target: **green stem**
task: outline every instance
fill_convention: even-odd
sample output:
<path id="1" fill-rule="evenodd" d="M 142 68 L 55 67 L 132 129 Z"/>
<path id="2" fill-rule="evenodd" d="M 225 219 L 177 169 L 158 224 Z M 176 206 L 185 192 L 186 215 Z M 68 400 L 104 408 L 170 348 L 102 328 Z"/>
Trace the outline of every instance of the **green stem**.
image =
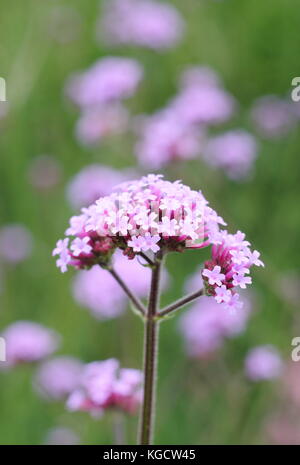
<path id="1" fill-rule="evenodd" d="M 146 312 L 146 310 L 143 304 L 138 298 L 138 297 L 133 294 L 126 284 L 119 275 L 113 268 L 107 268 L 107 269 L 124 291 L 130 300 L 139 312 L 144 316 Z"/>
<path id="2" fill-rule="evenodd" d="M 204 294 L 204 293 L 203 289 L 202 289 L 198 291 L 190 294 L 178 300 L 172 304 L 166 307 L 157 314 L 157 316 L 162 317 L 167 315 L 172 312 L 177 310 L 188 304 L 194 300 L 198 298 Z"/>
<path id="3" fill-rule="evenodd" d="M 142 404 L 139 432 L 139 445 L 148 445 L 152 443 L 154 425 L 155 407 L 156 381 L 157 362 L 158 350 L 158 336 L 159 324 L 156 317 L 159 300 L 159 294 L 160 278 L 162 262 L 162 255 L 158 256 L 152 271 L 151 286 L 147 312 L 145 317 L 144 338 L 144 360 L 143 364 L 144 380 L 143 405 Z"/>

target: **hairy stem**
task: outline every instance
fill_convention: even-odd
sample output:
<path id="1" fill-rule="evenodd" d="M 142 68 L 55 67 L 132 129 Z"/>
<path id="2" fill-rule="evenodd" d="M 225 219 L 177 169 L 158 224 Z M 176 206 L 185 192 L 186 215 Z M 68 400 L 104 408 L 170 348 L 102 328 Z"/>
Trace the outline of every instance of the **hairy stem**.
<path id="1" fill-rule="evenodd" d="M 108 270 L 124 291 L 130 300 L 134 305 L 139 312 L 144 316 L 146 313 L 146 309 L 143 304 L 139 299 L 138 297 L 133 294 L 126 284 L 119 275 L 113 268 L 108 268 Z"/>
<path id="2" fill-rule="evenodd" d="M 144 382 L 143 403 L 141 411 L 139 430 L 139 445 L 148 445 L 152 443 L 155 410 L 156 378 L 158 347 L 158 337 L 159 323 L 156 318 L 159 301 L 159 296 L 160 278 L 162 262 L 162 256 L 160 255 L 157 259 L 153 267 L 152 272 L 151 285 L 147 312 L 145 320 L 144 337 L 144 360 L 143 364 Z"/>
<path id="3" fill-rule="evenodd" d="M 176 301 L 172 304 L 166 307 L 156 314 L 160 317 L 161 317 L 165 316 L 172 312 L 177 310 L 188 304 L 199 297 L 203 295 L 203 289 L 202 289 L 198 291 L 190 294 Z"/>
<path id="4" fill-rule="evenodd" d="M 155 265 L 154 264 L 154 263 L 145 253 L 141 252 L 138 254 L 151 266 Z"/>

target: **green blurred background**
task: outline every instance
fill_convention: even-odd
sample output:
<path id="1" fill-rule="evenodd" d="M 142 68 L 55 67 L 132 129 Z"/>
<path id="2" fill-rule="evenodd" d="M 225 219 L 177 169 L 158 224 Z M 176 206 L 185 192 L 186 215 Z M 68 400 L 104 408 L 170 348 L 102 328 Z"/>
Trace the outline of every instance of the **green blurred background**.
<path id="1" fill-rule="evenodd" d="M 300 9 L 298 0 L 196 0 L 174 1 L 188 25 L 184 39 L 175 49 L 163 53 L 123 47 L 111 50 L 96 43 L 94 33 L 99 7 L 99 0 L 74 0 L 71 5 L 79 14 L 80 26 L 74 40 L 61 44 L 49 30 L 49 19 L 55 6 L 70 6 L 70 2 L 53 0 L 0 1 L 0 75 L 6 79 L 10 111 L 6 118 L 0 120 L 0 223 L 24 223 L 34 235 L 34 251 L 29 259 L 15 267 L 1 265 L 4 283 L 1 297 L 0 330 L 14 320 L 25 319 L 37 321 L 57 330 L 64 337 L 60 353 L 73 355 L 85 361 L 117 357 L 124 366 L 140 368 L 142 356 L 142 324 L 130 311 L 114 321 L 97 322 L 74 302 L 70 290 L 73 271 L 63 275 L 56 269 L 51 253 L 56 240 L 61 236 L 72 213 L 65 198 L 65 183 L 86 164 L 98 162 L 121 168 L 135 165 L 131 139 L 125 136 L 110 140 L 94 150 L 82 148 L 75 140 L 73 130 L 78 111 L 63 97 L 64 82 L 73 71 L 87 67 L 100 57 L 110 54 L 136 57 L 145 67 L 145 77 L 140 89 L 127 105 L 134 113 L 151 112 L 163 106 L 175 92 L 178 75 L 184 67 L 193 64 L 209 65 L 220 73 L 228 90 L 237 98 L 241 106 L 238 116 L 229 124 L 248 127 L 247 111 L 254 99 L 265 94 L 285 95 L 290 92 L 292 77 L 299 75 Z M 260 140 L 260 153 L 256 162 L 254 178 L 244 183 L 231 182 L 222 174 L 197 161 L 165 170 L 170 179 L 181 178 L 195 188 L 201 188 L 213 207 L 223 216 L 231 227 L 245 231 L 254 248 L 260 250 L 267 267 L 253 273 L 257 306 L 244 334 L 227 342 L 215 358 L 208 362 L 187 360 L 176 317 L 162 325 L 161 332 L 158 386 L 156 443 L 167 444 L 253 444 L 267 441 L 264 430 L 265 421 L 276 409 L 280 400 L 280 391 L 275 383 L 252 384 L 246 381 L 243 372 L 243 360 L 249 348 L 261 344 L 274 344 L 286 360 L 290 357 L 291 338 L 300 334 L 298 309 L 278 293 L 278 280 L 283 272 L 298 272 L 300 257 L 298 242 L 300 227 L 299 203 L 300 185 L 299 154 L 300 134 L 298 126 L 278 142 Z M 43 442 L 47 430 L 58 425 L 69 427 L 78 433 L 83 444 L 112 444 L 111 419 L 109 413 L 97 422 L 85 414 L 67 414 L 63 405 L 43 402 L 32 390 L 32 367 L 24 366 L 7 373 L 0 373 L 0 444 L 38 444 Z M 39 154 L 51 154 L 62 164 L 63 174 L 59 187 L 44 194 L 38 193 L 28 182 L 27 170 L 32 160 Z M 172 277 L 172 287 L 163 297 L 164 304 L 180 296 L 183 282 L 204 258 L 200 251 L 172 256 L 167 264 Z M 126 419 L 128 443 L 135 443 L 137 418 Z"/>

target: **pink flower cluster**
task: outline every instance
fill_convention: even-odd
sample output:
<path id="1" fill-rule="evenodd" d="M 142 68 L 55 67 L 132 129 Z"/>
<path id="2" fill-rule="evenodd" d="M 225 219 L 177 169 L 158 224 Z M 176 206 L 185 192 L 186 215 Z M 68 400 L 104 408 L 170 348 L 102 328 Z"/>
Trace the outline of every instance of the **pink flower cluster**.
<path id="1" fill-rule="evenodd" d="M 276 378 L 281 374 L 283 367 L 282 360 L 276 348 L 272 346 L 258 346 L 251 350 L 248 354 L 245 361 L 245 370 L 247 377 L 253 381 L 268 380 Z"/>
<path id="2" fill-rule="evenodd" d="M 248 319 L 251 308 L 251 302 L 248 296 L 244 294 L 242 296 L 243 308 L 237 312 L 228 312 L 224 304 L 219 304 L 213 299 L 206 296 L 199 298 L 192 307 L 183 314 L 180 320 L 180 330 L 184 337 L 186 348 L 189 356 L 197 358 L 203 358 L 211 355 L 222 346 L 225 339 L 233 337 L 244 330 Z"/>
<path id="3" fill-rule="evenodd" d="M 101 320 L 113 318 L 124 312 L 128 304 L 128 301 L 123 291 L 113 277 L 99 266 L 94 266 L 89 270 L 81 271 L 75 276 L 72 287 L 73 295 L 76 301 L 81 305 L 89 309 L 94 317 Z M 114 256 L 114 269 L 118 272 L 120 276 L 124 276 L 124 280 L 129 287 L 138 297 L 143 298 L 147 296 L 149 289 L 149 284 L 151 276 L 151 272 L 149 268 L 141 266 L 137 259 L 129 260 L 117 251 Z M 165 289 L 169 282 L 169 278 L 165 270 L 163 270 L 162 277 L 162 289 Z"/>
<path id="4" fill-rule="evenodd" d="M 106 57 L 99 60 L 87 70 L 71 77 L 68 82 L 66 88 L 67 95 L 81 108 L 81 115 L 76 125 L 76 136 L 81 143 L 88 146 L 98 144 L 104 138 L 111 135 L 122 133 L 128 128 L 129 120 L 129 114 L 126 108 L 122 105 L 121 101 L 132 96 L 135 92 L 143 76 L 143 70 L 138 62 L 130 58 L 114 57 Z"/>
<path id="5" fill-rule="evenodd" d="M 225 230 L 216 230 L 209 233 L 209 241 L 212 246 L 212 254 L 211 259 L 205 262 L 202 275 L 207 295 L 213 296 L 218 303 L 223 303 L 224 307 L 229 310 L 237 310 L 242 307 L 242 303 L 239 299 L 239 295 L 236 291 L 237 288 L 245 289 L 252 281 L 249 275 L 251 266 L 264 266 L 263 262 L 259 259 L 260 253 L 257 251 L 251 251 L 249 242 L 245 240 L 245 234 L 239 231 L 235 234 L 230 234 Z"/>
<path id="6" fill-rule="evenodd" d="M 72 392 L 67 401 L 67 406 L 70 411 L 86 411 L 96 416 L 101 415 L 107 408 L 117 408 L 129 413 L 134 413 L 141 402 L 142 394 L 141 385 L 142 387 L 142 372 L 135 369 L 128 369 L 120 368 L 119 362 L 115 359 L 108 359 L 108 360 L 89 363 L 84 367 L 79 386 Z"/>
<path id="7" fill-rule="evenodd" d="M 115 249 L 120 248 L 130 259 L 141 253 L 151 252 L 156 253 L 162 248 L 169 251 L 182 251 L 188 247 L 202 248 L 210 244 L 208 237 L 210 231 L 218 230 L 218 223 L 225 224 L 215 211 L 211 209 L 201 192 L 193 190 L 179 181 L 173 182 L 165 181 L 161 175 L 148 175 L 138 180 L 125 183 L 119 186 L 119 191 L 98 200 L 88 208 L 82 209 L 82 214 L 71 218 L 69 227 L 66 232 L 67 236 L 75 237 L 70 241 L 69 237 L 59 241 L 52 255 L 59 255 L 57 266 L 65 273 L 69 264 L 78 268 L 88 268 L 95 264 L 106 265 Z"/>
<path id="8" fill-rule="evenodd" d="M 60 338 L 57 333 L 37 323 L 29 321 L 17 321 L 6 328 L 1 335 L 4 339 L 6 343 L 6 350 L 7 366 L 15 365 L 20 363 L 33 362 L 39 361 L 53 353 L 58 347 Z"/>
<path id="9" fill-rule="evenodd" d="M 99 22 L 99 40 L 103 36 L 110 44 L 131 44 L 154 49 L 166 49 L 171 47 L 177 43 L 182 36 L 184 26 L 183 21 L 177 10 L 172 6 L 166 3 L 159 2 L 152 0 L 108 0 L 105 5 L 104 13 Z"/>
<path id="10" fill-rule="evenodd" d="M 41 364 L 38 369 L 34 379 L 34 386 L 37 392 L 44 397 L 55 400 L 59 400 L 64 399 L 76 388 L 79 383 L 83 367 L 82 363 L 73 357 L 61 356 L 46 361 Z"/>
<path id="11" fill-rule="evenodd" d="M 207 127 L 227 121 L 232 115 L 236 106 L 233 97 L 224 90 L 217 76 L 210 68 L 202 67 L 194 67 L 186 70 L 181 77 L 181 87 L 177 95 L 169 101 L 165 108 L 148 117 L 140 117 L 141 123 L 137 126 L 138 140 L 135 151 L 137 158 L 142 166 L 158 169 L 163 166 L 176 160 L 185 160 L 195 158 L 201 154 L 205 146 L 204 141 Z M 240 158 L 244 155 L 245 149 L 241 155 L 235 155 Z M 232 166 L 234 162 L 229 160 Z"/>
<path id="12" fill-rule="evenodd" d="M 236 106 L 235 100 L 222 86 L 217 76 L 213 71 L 206 67 L 193 67 L 186 70 L 181 77 L 182 86 L 178 94 L 170 103 L 171 107 L 179 116 L 181 120 L 187 124 L 196 124 L 213 125 L 223 123 L 229 119 L 234 113 Z"/>
<path id="13" fill-rule="evenodd" d="M 140 136 L 139 140 L 136 145 L 135 151 L 141 165 L 145 167 L 150 167 L 154 169 L 158 169 L 176 160 L 187 160 L 196 158 L 199 153 L 202 143 L 203 135 L 203 131 L 198 128 L 185 124 L 181 120 L 176 113 L 169 109 L 158 112 L 152 116 L 144 117 L 139 117 L 140 121 L 138 129 Z"/>
<path id="14" fill-rule="evenodd" d="M 141 66 L 133 59 L 118 57 L 106 57 L 99 60 L 87 70 L 72 77 L 67 84 L 67 94 L 76 104 L 83 108 L 115 102 L 132 96 L 141 80 L 143 73 Z"/>

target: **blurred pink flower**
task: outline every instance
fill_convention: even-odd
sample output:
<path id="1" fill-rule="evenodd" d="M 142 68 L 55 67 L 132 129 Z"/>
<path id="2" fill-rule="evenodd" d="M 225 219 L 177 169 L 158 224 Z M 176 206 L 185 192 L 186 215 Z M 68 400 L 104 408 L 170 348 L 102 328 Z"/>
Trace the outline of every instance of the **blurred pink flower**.
<path id="1" fill-rule="evenodd" d="M 179 84 L 182 89 L 191 88 L 195 86 L 196 88 L 202 86 L 207 87 L 211 87 L 215 88 L 217 87 L 221 87 L 221 82 L 220 78 L 216 72 L 211 68 L 207 66 L 191 66 L 183 71 L 181 74 Z"/>
<path id="2" fill-rule="evenodd" d="M 68 96 L 78 105 L 82 107 L 107 104 L 107 103 L 130 97 L 134 94 L 143 76 L 143 70 L 139 63 L 133 59 L 120 57 L 106 57 L 99 60 L 84 72 L 75 74 L 68 80 L 66 90 Z"/>
<path id="3" fill-rule="evenodd" d="M 122 105 L 118 103 L 108 105 L 104 105 L 90 108 L 83 110 L 76 125 L 76 134 L 79 141 L 84 145 L 95 145 L 102 141 L 102 139 L 108 136 L 121 133 L 127 129 L 129 122 L 129 113 Z"/>
<path id="4" fill-rule="evenodd" d="M 271 418 L 266 425 L 265 430 L 268 439 L 272 444 L 279 445 L 300 445 L 300 425 L 298 412 L 285 412 L 287 411 L 275 415 Z"/>
<path id="5" fill-rule="evenodd" d="M 116 186 L 130 177 L 130 171 L 120 171 L 104 165 L 98 164 L 93 164 L 85 167 L 73 177 L 67 186 L 66 194 L 70 204 L 72 207 L 77 208 L 87 206 L 101 197 L 109 195 Z"/>
<path id="6" fill-rule="evenodd" d="M 261 135 L 267 138 L 279 138 L 287 134 L 290 129 L 294 127 L 297 121 L 297 117 L 294 112 L 294 108 L 293 104 L 284 99 L 282 99 L 274 95 L 268 95 L 258 99 L 255 101 L 251 110 L 251 116 L 254 123 Z"/>
<path id="7" fill-rule="evenodd" d="M 73 282 L 73 296 L 78 303 L 84 307 L 88 308 L 95 317 L 99 319 L 108 319 L 116 317 L 124 311 L 128 304 L 127 297 L 111 275 L 97 265 L 88 270 L 79 271 Z M 151 275 L 150 269 L 141 266 L 137 259 L 129 260 L 120 253 L 122 252 L 117 252 L 114 257 L 114 267 L 120 276 L 123 276 L 126 283 L 138 297 L 142 298 L 147 296 Z M 165 289 L 169 282 L 169 277 L 165 271 L 162 277 L 162 288 Z"/>
<path id="8" fill-rule="evenodd" d="M 77 434 L 73 431 L 68 428 L 62 427 L 57 427 L 48 431 L 48 432 L 44 441 L 45 446 L 46 445 L 77 445 L 81 442 Z"/>
<path id="9" fill-rule="evenodd" d="M 100 39 L 104 38 L 108 43 L 115 44 L 131 44 L 154 49 L 166 49 L 175 45 L 183 35 L 184 24 L 182 19 L 175 7 L 167 3 L 150 0 L 108 0 L 105 4 L 104 14 L 101 16 L 97 30 L 97 34 Z"/>
<path id="10" fill-rule="evenodd" d="M 81 362 L 73 357 L 61 356 L 46 361 L 41 364 L 38 369 L 34 379 L 34 386 L 37 392 L 44 397 L 56 400 L 64 399 L 67 396 L 76 388 L 79 382 L 83 366 Z"/>
<path id="11" fill-rule="evenodd" d="M 255 138 L 247 132 L 243 130 L 233 130 L 210 138 L 203 152 L 203 157 L 208 164 L 223 169 L 230 178 L 239 180 L 244 178 L 250 174 L 254 161 L 257 156 L 257 144 Z"/>
<path id="12" fill-rule="evenodd" d="M 171 109 L 166 109 L 148 117 L 141 117 L 141 121 L 138 128 L 139 136 L 139 140 L 136 145 L 135 151 L 138 159 L 141 165 L 147 168 L 159 169 L 167 164 L 177 160 L 186 160 L 195 158 L 199 153 L 202 144 L 203 134 L 201 130 L 186 124 L 178 118 L 175 112 Z"/>
<path id="13" fill-rule="evenodd" d="M 48 190 L 54 187 L 59 183 L 61 176 L 61 167 L 58 161 L 53 157 L 49 155 L 41 155 L 34 158 L 31 162 L 27 173 L 30 184 L 35 188 L 42 191 L 44 190 Z"/>
<path id="14" fill-rule="evenodd" d="M 120 369 L 119 362 L 115 359 L 107 359 L 109 360 L 93 362 L 86 365 L 83 372 L 80 385 L 69 397 L 67 401 L 67 408 L 72 411 L 80 410 L 89 412 L 93 415 L 100 415 L 108 408 L 118 408 L 129 413 L 134 413 L 141 401 L 142 371 L 133 369 Z"/>
<path id="15" fill-rule="evenodd" d="M 292 361 L 286 365 L 284 369 L 284 376 L 282 376 L 282 382 L 283 392 L 288 401 L 289 404 L 292 404 L 298 408 L 300 408 L 300 392 L 299 388 L 300 382 L 300 376 L 299 367 L 298 363 Z"/>
<path id="16" fill-rule="evenodd" d="M 58 347 L 60 339 L 57 333 L 37 323 L 29 321 L 16 321 L 6 328 L 1 335 L 4 339 L 6 343 L 6 350 L 7 366 L 15 365 L 19 363 L 34 362 L 39 361 L 53 353 Z"/>
<path id="17" fill-rule="evenodd" d="M 234 98 L 217 83 L 215 77 L 206 75 L 201 80 L 198 72 L 198 78 L 194 71 L 192 75 L 189 69 L 189 75 L 183 75 L 183 81 L 184 85 L 177 96 L 171 101 L 170 106 L 177 115 L 180 120 L 186 124 L 202 124 L 209 125 L 222 123 L 228 120 L 234 113 L 236 105 Z"/>
<path id="18" fill-rule="evenodd" d="M 245 360 L 245 371 L 248 378 L 253 381 L 268 380 L 273 379 L 279 377 L 282 371 L 283 367 L 282 361 L 280 356 L 276 348 L 270 345 L 266 345 L 264 346 L 259 346 L 252 349 L 248 354 Z"/>
<path id="19" fill-rule="evenodd" d="M 189 356 L 197 358 L 202 358 L 207 356 L 214 352 L 221 347 L 227 337 L 233 337 L 244 330 L 251 310 L 251 301 L 245 293 L 240 296 L 245 306 L 237 311 L 229 313 L 224 304 L 217 303 L 216 300 L 209 297 L 200 297 L 192 307 L 183 314 L 180 320 L 180 330 L 184 338 L 187 352 Z M 200 289 L 200 285 L 195 290 Z"/>
<path id="20" fill-rule="evenodd" d="M 26 259 L 30 256 L 32 249 L 32 237 L 29 231 L 23 225 L 19 224 L 8 224 L 0 228 L 0 260 L 16 264 Z"/>

